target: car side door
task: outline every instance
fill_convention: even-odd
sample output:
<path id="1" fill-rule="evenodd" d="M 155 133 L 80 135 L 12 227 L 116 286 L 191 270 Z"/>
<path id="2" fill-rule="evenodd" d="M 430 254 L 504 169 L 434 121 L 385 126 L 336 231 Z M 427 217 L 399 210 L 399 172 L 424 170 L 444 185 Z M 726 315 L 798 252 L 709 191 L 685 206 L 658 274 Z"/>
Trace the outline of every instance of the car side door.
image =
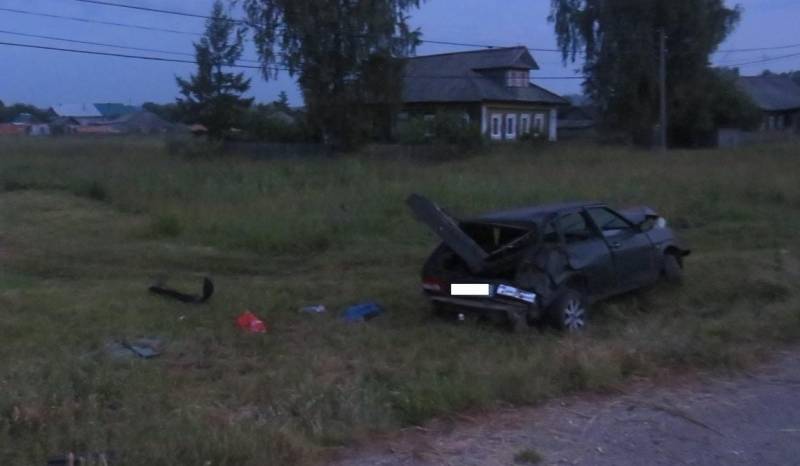
<path id="1" fill-rule="evenodd" d="M 619 291 L 624 291 L 634 289 L 651 282 L 656 278 L 658 273 L 656 265 L 655 249 L 648 236 L 640 231 L 640 229 L 621 215 L 606 207 L 591 207 L 586 209 L 596 231 L 600 234 L 612 253 Z"/>
<path id="2" fill-rule="evenodd" d="M 591 298 L 601 298 L 609 294 L 614 288 L 616 284 L 615 269 L 611 253 L 604 239 L 594 229 L 588 216 L 584 211 L 578 211 L 563 213 L 558 216 L 556 223 L 566 249 L 570 266 L 573 270 L 578 270 L 586 280 L 589 294 Z"/>

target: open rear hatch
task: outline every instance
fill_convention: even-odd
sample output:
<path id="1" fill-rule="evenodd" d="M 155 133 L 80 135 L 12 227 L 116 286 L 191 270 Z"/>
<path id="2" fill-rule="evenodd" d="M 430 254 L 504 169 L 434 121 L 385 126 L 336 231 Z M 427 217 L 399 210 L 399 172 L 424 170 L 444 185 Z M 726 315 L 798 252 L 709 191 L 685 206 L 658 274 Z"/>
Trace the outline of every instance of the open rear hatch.
<path id="1" fill-rule="evenodd" d="M 443 211 L 440 207 L 423 196 L 413 194 L 408 197 L 406 202 L 417 220 L 425 224 L 449 247 L 462 259 L 472 273 L 479 274 L 485 267 L 489 254 L 482 248 L 465 232 L 461 228 L 457 222 Z"/>
<path id="2" fill-rule="evenodd" d="M 458 222 L 442 210 L 439 206 L 422 196 L 413 193 L 406 201 L 417 219 L 428 226 L 463 262 L 473 275 L 484 275 L 515 268 L 517 253 L 536 240 L 536 231 L 532 228 L 478 221 Z"/>

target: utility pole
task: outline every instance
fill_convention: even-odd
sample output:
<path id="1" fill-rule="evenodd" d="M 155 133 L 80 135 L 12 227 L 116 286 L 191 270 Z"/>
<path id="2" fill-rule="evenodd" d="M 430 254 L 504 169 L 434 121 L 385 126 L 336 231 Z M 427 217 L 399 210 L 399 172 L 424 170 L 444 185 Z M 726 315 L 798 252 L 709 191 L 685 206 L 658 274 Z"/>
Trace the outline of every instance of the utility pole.
<path id="1" fill-rule="evenodd" d="M 660 68 L 659 73 L 660 95 L 660 125 L 659 144 L 662 152 L 666 152 L 668 146 L 667 142 L 668 126 L 667 95 L 667 54 L 666 43 L 667 37 L 664 29 L 660 30 Z"/>

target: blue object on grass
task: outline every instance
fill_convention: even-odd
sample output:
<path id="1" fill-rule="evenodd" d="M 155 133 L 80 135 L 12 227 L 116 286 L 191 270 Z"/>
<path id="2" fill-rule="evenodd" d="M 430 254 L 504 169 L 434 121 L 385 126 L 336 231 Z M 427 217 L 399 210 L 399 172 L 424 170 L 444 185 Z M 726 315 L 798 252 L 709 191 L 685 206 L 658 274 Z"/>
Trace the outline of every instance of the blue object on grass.
<path id="1" fill-rule="evenodd" d="M 383 308 L 379 304 L 372 302 L 367 302 L 352 306 L 344 311 L 343 319 L 349 322 L 355 322 L 366 321 L 378 316 L 384 312 Z"/>

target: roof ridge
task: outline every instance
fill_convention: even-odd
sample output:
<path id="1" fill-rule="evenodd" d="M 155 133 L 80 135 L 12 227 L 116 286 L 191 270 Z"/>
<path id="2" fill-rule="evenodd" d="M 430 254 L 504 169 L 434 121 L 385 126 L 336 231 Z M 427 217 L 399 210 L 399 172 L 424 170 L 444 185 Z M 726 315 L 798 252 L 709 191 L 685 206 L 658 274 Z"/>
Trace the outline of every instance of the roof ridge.
<path id="1" fill-rule="evenodd" d="M 500 51 L 504 51 L 521 48 L 527 48 L 520 44 L 519 46 L 499 47 L 492 47 L 487 49 L 452 52 L 433 54 L 414 56 L 404 58 L 409 60 L 452 55 L 458 55 L 476 53 L 488 53 Z"/>

